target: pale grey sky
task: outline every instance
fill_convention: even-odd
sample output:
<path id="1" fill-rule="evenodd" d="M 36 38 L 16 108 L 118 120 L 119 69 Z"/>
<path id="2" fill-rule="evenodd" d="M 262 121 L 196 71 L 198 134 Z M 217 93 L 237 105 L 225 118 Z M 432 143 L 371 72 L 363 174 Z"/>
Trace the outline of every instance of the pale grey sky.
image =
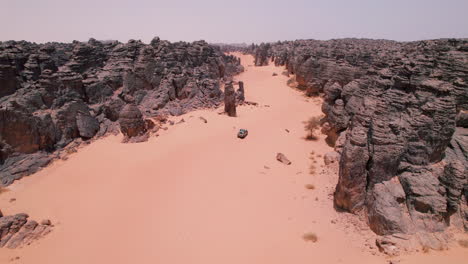
<path id="1" fill-rule="evenodd" d="M 184 40 L 189 41 L 204 39 L 210 42 L 236 43 L 302 39 L 324 39 L 350 37 L 377 38 L 400 40 L 414 40 L 451 37 L 459 37 L 468 38 L 468 0 L 282 0 L 232 0 L 228 1 L 200 0 L 187 1 L 177 0 L 22 0 L 0 0 L 0 40 L 26 40 L 35 42 L 85 40 L 91 37 L 102 40 L 115 39 L 125 42 L 129 39 L 140 39 L 148 43 L 154 35 L 172 41 Z"/>

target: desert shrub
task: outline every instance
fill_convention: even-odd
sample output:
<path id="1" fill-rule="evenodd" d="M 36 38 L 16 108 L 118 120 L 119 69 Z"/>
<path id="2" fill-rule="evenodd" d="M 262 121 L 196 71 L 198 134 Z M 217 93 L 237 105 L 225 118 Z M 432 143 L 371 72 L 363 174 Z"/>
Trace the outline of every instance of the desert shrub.
<path id="1" fill-rule="evenodd" d="M 316 168 L 313 164 L 311 165 L 310 165 L 309 169 L 309 173 L 313 175 L 314 174 L 316 173 Z"/>
<path id="2" fill-rule="evenodd" d="M 458 240 L 459 245 L 463 247 L 468 248 L 468 239 L 461 239 L 463 240 Z"/>
<path id="3" fill-rule="evenodd" d="M 318 238 L 316 234 L 314 233 L 307 233 L 303 235 L 303 239 L 306 241 L 309 241 L 314 243 L 318 241 Z"/>
<path id="4" fill-rule="evenodd" d="M 8 190 L 6 187 L 0 186 L 0 194 L 7 192 Z"/>
<path id="5" fill-rule="evenodd" d="M 307 184 L 305 185 L 306 189 L 313 190 L 315 189 L 315 186 L 312 184 Z"/>
<path id="6" fill-rule="evenodd" d="M 316 132 L 320 127 L 321 116 L 316 116 L 315 117 L 311 117 L 308 121 L 305 122 L 305 129 L 307 133 L 306 138 L 308 140 L 317 140 L 318 138 L 316 134 Z"/>
<path id="7" fill-rule="evenodd" d="M 430 249 L 428 246 L 424 245 L 422 248 L 423 253 L 429 253 Z"/>

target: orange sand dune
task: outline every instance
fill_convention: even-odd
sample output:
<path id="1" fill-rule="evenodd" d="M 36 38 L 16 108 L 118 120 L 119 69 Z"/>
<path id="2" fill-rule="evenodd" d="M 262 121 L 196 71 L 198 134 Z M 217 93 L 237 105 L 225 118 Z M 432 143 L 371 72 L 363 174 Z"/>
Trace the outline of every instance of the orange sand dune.
<path id="1" fill-rule="evenodd" d="M 366 240 L 361 233 L 369 233 L 347 225 L 333 208 L 331 194 L 337 179 L 335 174 L 322 171 L 323 159 L 317 158 L 317 175 L 309 174 L 310 152 L 321 155 L 331 150 L 321 137 L 318 141 L 304 141 L 303 121 L 312 116 L 321 114 L 320 101 L 306 98 L 299 92 L 286 86 L 287 77 L 281 75 L 282 69 L 273 66 L 253 67 L 251 57 L 241 55 L 246 71 L 236 79 L 245 81 L 247 100 L 260 103 L 258 107 L 244 106 L 238 107 L 238 118 L 232 118 L 218 114 L 219 109 L 197 111 L 173 119 L 177 121 L 184 118 L 186 122 L 172 126 L 147 142 L 136 144 L 121 144 L 121 136 L 111 136 L 84 147 L 65 161 L 59 161 L 38 173 L 12 185 L 9 192 L 0 195 L 0 207 L 6 215 L 26 211 L 34 219 L 50 218 L 56 225 L 54 231 L 42 240 L 21 249 L 0 249 L 0 263 L 11 263 L 10 259 L 19 256 L 13 263 L 50 264 L 118 263 L 219 264 L 386 263 L 388 259 L 375 250 L 366 250 L 373 245 L 372 237 Z M 409 260 L 401 263 L 460 263 L 467 254 L 466 250 L 458 248 L 452 251 L 417 255 L 399 258 Z M 293 162 L 288 166 L 275 161 L 276 152 L 282 152 Z M 302 235 L 312 231 L 319 237 L 316 243 L 303 241 Z M 239 128 L 249 129 L 249 135 L 244 141 L 235 137 Z M 315 190 L 306 189 L 305 184 L 315 184 Z M 209 120 L 206 124 L 200 120 L 199 115 Z M 13 197 L 17 199 L 13 204 L 8 201 Z M 280 74 L 272 78 L 273 71 Z"/>

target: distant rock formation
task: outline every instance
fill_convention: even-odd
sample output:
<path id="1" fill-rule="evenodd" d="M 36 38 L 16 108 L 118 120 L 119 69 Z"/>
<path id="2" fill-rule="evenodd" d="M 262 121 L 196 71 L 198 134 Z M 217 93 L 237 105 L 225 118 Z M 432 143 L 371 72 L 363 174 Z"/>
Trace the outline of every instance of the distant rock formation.
<path id="1" fill-rule="evenodd" d="M 227 116 L 235 117 L 237 116 L 236 109 L 236 95 L 232 81 L 230 81 L 225 83 L 224 92 L 224 96 L 225 112 L 229 115 Z"/>
<path id="2" fill-rule="evenodd" d="M 436 236 L 452 223 L 468 231 L 468 132 L 465 121 L 468 108 L 468 39 L 444 39 L 401 43 L 393 41 L 357 39 L 343 39 L 326 41 L 304 40 L 257 46 L 254 52 L 256 65 L 263 65 L 272 59 L 276 65 L 285 65 L 290 75 L 294 74 L 299 88 L 304 90 L 308 95 L 323 94 L 324 100 L 322 108 L 326 115 L 323 121 L 323 130 L 329 137 L 329 141 L 341 155 L 340 162 L 339 179 L 334 196 L 335 206 L 351 212 L 366 211 L 370 227 L 376 233 L 383 236 L 401 233 L 412 234 L 431 233 L 433 239 L 420 239 L 421 244 L 436 249 L 446 240 Z"/>
<path id="3" fill-rule="evenodd" d="M 46 235 L 52 231 L 52 226 L 50 220 L 43 220 L 40 224 L 33 220 L 28 220 L 29 216 L 26 214 L 22 213 L 18 214 L 9 216 L 4 216 L 0 215 L 0 247 L 6 247 L 12 249 L 20 247 L 24 245 L 28 245 L 34 241 Z"/>
<path id="4" fill-rule="evenodd" d="M 236 92 L 236 101 L 238 104 L 242 104 L 245 100 L 245 98 L 244 83 L 241 81 L 238 82 L 238 87 L 239 87 L 237 91 Z"/>
<path id="5" fill-rule="evenodd" d="M 271 46 L 269 43 L 263 43 L 256 47 L 254 51 L 255 52 L 254 61 L 255 66 L 264 66 L 268 65 L 268 64 L 271 54 L 270 52 Z"/>
<path id="6" fill-rule="evenodd" d="M 108 133 L 118 133 L 120 125 L 128 138 L 144 130 L 140 118 L 133 119 L 136 123 L 130 125 L 125 110 L 119 122 L 120 113 L 129 104 L 133 104 L 132 110 L 140 112 L 143 120 L 162 115 L 179 115 L 197 108 L 218 106 L 224 98 L 219 84 L 243 70 L 238 58 L 224 55 L 219 48 L 211 46 L 204 41 L 171 43 L 155 37 L 149 45 L 132 39 L 125 44 L 114 41 L 101 42 L 91 38 L 86 44 L 81 42 L 36 44 L 23 41 L 12 41 L 0 42 L 0 184 L 7 185 L 24 176 L 33 173 L 49 163 L 57 157 L 56 152 L 73 142 L 95 138 Z M 144 121 L 146 127 L 152 124 Z"/>

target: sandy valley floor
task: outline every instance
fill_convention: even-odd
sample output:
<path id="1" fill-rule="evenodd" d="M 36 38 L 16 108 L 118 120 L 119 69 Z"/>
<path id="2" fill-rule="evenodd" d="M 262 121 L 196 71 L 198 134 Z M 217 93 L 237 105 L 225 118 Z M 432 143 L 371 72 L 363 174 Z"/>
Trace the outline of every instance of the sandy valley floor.
<path id="1" fill-rule="evenodd" d="M 27 212 L 33 220 L 50 219 L 57 225 L 51 234 L 29 246 L 17 250 L 0 249 L 0 263 L 69 264 L 99 263 L 232 264 L 387 263 L 388 259 L 376 250 L 371 236 L 368 240 L 361 235 L 368 232 L 343 221 L 344 217 L 333 209 L 331 196 L 337 176 L 324 170 L 322 155 L 331 150 L 321 137 L 318 141 L 304 141 L 304 121 L 313 116 L 321 114 L 319 99 L 305 98 L 302 93 L 286 86 L 287 77 L 281 75 L 282 69 L 273 66 L 252 67 L 252 57 L 241 56 L 246 71 L 236 78 L 245 82 L 246 100 L 259 103 L 259 106 L 242 106 L 238 108 L 238 118 L 217 114 L 222 109 L 197 111 L 172 119 L 176 122 L 183 118 L 186 122 L 172 126 L 147 142 L 135 144 L 121 144 L 121 136 L 109 136 L 80 149 L 66 161 L 59 161 L 47 168 L 10 186 L 10 191 L 0 194 L 0 207 L 5 214 Z M 397 258 L 404 263 L 466 263 L 468 250 L 456 247 L 451 251 L 423 253 Z M 275 158 L 277 152 L 283 152 L 293 163 L 289 166 L 279 163 Z M 316 243 L 304 241 L 302 236 L 311 231 L 319 237 Z M 244 141 L 235 137 L 239 128 L 249 129 L 249 135 Z M 308 170 L 313 163 L 317 172 L 312 175 Z M 315 190 L 306 189 L 305 184 L 314 184 Z M 209 120 L 206 124 L 200 120 L 200 115 Z M 310 159 L 312 150 L 317 164 Z M 15 202 L 9 203 L 11 197 L 17 198 Z M 21 259 L 11 261 L 17 255 Z M 280 75 L 272 77 L 273 71 Z"/>

